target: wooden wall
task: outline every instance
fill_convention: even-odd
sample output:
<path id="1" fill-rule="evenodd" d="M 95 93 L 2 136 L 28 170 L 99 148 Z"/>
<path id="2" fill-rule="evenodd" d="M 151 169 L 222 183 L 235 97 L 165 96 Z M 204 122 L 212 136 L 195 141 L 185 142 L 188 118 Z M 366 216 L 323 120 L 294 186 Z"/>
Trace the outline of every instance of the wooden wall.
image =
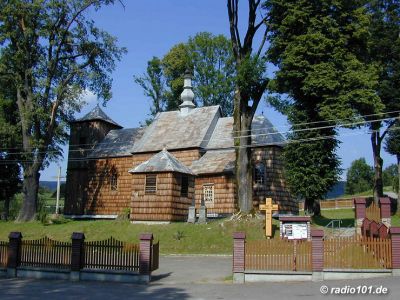
<path id="1" fill-rule="evenodd" d="M 265 203 L 265 198 L 268 197 L 272 198 L 275 203 L 279 204 L 279 208 L 281 212 L 298 212 L 298 205 L 297 203 L 290 193 L 284 177 L 284 166 L 281 158 L 282 148 L 274 146 L 269 147 L 253 149 L 252 156 L 252 163 L 255 164 L 259 162 L 265 163 L 266 168 L 266 185 L 253 185 L 254 192 L 253 201 L 254 208 L 258 208 L 260 203 Z"/>
<path id="2" fill-rule="evenodd" d="M 236 212 L 236 200 L 235 202 L 236 195 L 233 175 L 227 174 L 219 174 L 215 175 L 210 175 L 200 176 L 196 177 L 195 182 L 195 196 L 196 208 L 200 208 L 203 191 L 203 185 L 208 184 L 214 184 L 214 205 L 212 206 L 207 205 L 207 213 L 226 214 L 230 214 Z"/>
<path id="3" fill-rule="evenodd" d="M 123 157 L 103 159 L 98 159 L 90 162 L 89 167 L 88 176 L 87 199 L 84 214 L 93 214 L 116 215 L 120 214 L 125 209 L 129 209 L 132 193 L 132 175 L 128 171 L 131 167 L 132 157 L 128 156 L 129 157 Z M 113 191 L 110 183 L 111 175 L 115 172 L 117 175 L 117 190 Z"/>
<path id="4" fill-rule="evenodd" d="M 180 178 L 181 174 L 169 173 L 157 173 L 157 190 L 155 194 L 146 195 L 144 190 L 146 174 L 132 174 L 133 180 L 133 187 L 131 207 L 131 221 L 183 221 L 187 219 L 188 213 L 188 209 L 192 202 L 194 190 L 194 177 L 189 175 L 189 182 L 188 197 L 181 197 L 181 191 Z"/>
<path id="5" fill-rule="evenodd" d="M 71 132 L 69 142 L 69 147 L 67 171 L 66 191 L 64 213 L 67 214 L 75 214 L 79 215 L 84 213 L 87 199 L 88 178 L 89 162 L 86 158 L 94 144 L 102 141 L 109 131 L 120 127 L 101 121 L 85 121 L 85 122 L 71 123 Z M 81 138 L 85 139 L 85 145 L 80 145 Z"/>

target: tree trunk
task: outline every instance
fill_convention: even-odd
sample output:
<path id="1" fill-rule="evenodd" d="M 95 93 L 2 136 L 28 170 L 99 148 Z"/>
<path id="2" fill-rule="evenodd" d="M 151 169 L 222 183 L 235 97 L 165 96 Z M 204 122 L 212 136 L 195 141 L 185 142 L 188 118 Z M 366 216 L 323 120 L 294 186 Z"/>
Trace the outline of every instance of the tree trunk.
<path id="1" fill-rule="evenodd" d="M 383 160 L 380 155 L 381 151 L 381 143 L 382 141 L 378 131 L 375 130 L 371 135 L 372 148 L 373 152 L 374 164 L 374 175 L 373 190 L 374 202 L 379 205 L 379 198 L 383 196 L 383 189 L 382 172 Z"/>
<path id="2" fill-rule="evenodd" d="M 240 142 L 240 145 L 236 147 L 236 177 L 238 192 L 237 192 L 240 211 L 247 213 L 253 209 L 253 203 L 252 199 L 253 195 L 252 172 L 251 159 L 251 136 L 250 138 L 251 130 L 251 120 L 250 116 L 242 116 L 241 121 L 241 129 L 238 133 L 241 135 L 237 138 Z"/>
<path id="3" fill-rule="evenodd" d="M 4 220 L 8 220 L 9 214 L 10 199 L 11 200 L 9 197 L 7 197 L 4 199 L 5 203 L 4 201 L 4 206 L 3 213 L 1 217 Z"/>
<path id="4" fill-rule="evenodd" d="M 21 210 L 18 217 L 18 221 L 30 221 L 34 219 L 37 210 L 38 198 L 39 180 L 40 176 L 39 169 L 32 166 L 28 166 L 27 169 L 24 169 L 23 188 L 23 202 Z"/>
<path id="5" fill-rule="evenodd" d="M 398 170 L 398 192 L 397 190 L 398 194 L 398 199 L 397 197 L 398 201 L 396 202 L 399 202 L 400 200 L 400 154 L 397 154 L 397 158 Z"/>

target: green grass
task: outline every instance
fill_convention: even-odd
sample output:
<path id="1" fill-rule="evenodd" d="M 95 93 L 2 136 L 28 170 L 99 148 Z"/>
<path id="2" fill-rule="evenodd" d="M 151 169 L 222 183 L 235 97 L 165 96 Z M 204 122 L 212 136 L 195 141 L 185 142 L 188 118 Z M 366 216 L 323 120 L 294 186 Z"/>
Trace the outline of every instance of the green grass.
<path id="1" fill-rule="evenodd" d="M 212 221 L 207 224 L 190 224 L 181 222 L 168 224 L 156 225 L 132 224 L 128 221 L 118 221 L 120 220 L 108 221 L 101 220 L 93 221 L 71 221 L 63 224 L 43 225 L 39 222 L 18 223 L 14 222 L 0 222 L 0 240 L 7 240 L 8 234 L 12 231 L 20 231 L 25 239 L 36 239 L 45 236 L 58 240 L 66 241 L 70 239 L 72 232 L 84 232 L 87 240 L 98 240 L 105 239 L 111 236 L 124 241 L 137 242 L 140 233 L 153 232 L 155 239 L 160 241 L 160 251 L 164 254 L 232 254 L 232 234 L 236 231 L 245 231 L 249 240 L 260 239 L 264 238 L 263 220 L 256 219 L 249 221 L 238 221 L 234 222 L 223 219 L 224 220 Z M 275 234 L 279 235 L 279 231 L 278 226 L 275 226 Z M 273 223 L 277 224 L 276 219 Z M 179 239 L 176 237 L 183 236 Z"/>
<path id="2" fill-rule="evenodd" d="M 371 196 L 372 198 L 373 194 L 373 189 L 371 189 L 369 190 L 364 192 L 358 193 L 353 195 L 345 194 L 339 197 L 336 198 L 340 199 L 345 198 L 350 198 L 366 196 L 366 197 Z M 383 189 L 384 192 L 394 192 L 393 187 L 391 186 L 385 186 Z"/>

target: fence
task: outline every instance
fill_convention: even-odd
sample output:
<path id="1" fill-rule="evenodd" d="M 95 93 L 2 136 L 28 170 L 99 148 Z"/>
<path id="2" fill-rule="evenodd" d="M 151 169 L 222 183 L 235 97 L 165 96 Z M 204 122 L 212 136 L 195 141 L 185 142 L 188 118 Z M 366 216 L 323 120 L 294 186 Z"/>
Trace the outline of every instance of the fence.
<path id="1" fill-rule="evenodd" d="M 90 241 L 84 243 L 84 268 L 93 269 L 124 270 L 131 271 L 139 271 L 139 245 L 120 241 L 110 237 L 109 239 L 101 241 Z"/>
<path id="2" fill-rule="evenodd" d="M 0 267 L 7 267 L 7 274 L 14 274 L 13 277 L 28 276 L 51 278 L 78 280 L 106 280 L 148 282 L 151 277 L 151 272 L 158 268 L 159 257 L 159 243 L 153 244 L 153 234 L 140 234 L 140 244 L 134 244 L 117 240 L 112 237 L 106 240 L 85 242 L 85 237 L 83 233 L 73 233 L 71 242 L 56 241 L 47 237 L 36 240 L 23 240 L 21 232 L 12 232 L 9 236 L 9 242 L 0 242 Z"/>
<path id="3" fill-rule="evenodd" d="M 320 207 L 323 210 L 336 209 L 350 208 L 354 208 L 354 203 L 353 199 L 334 199 L 330 200 L 321 200 L 319 201 Z M 304 210 L 304 202 L 299 202 L 299 210 Z"/>
<path id="4" fill-rule="evenodd" d="M 23 240 L 21 244 L 21 255 L 20 266 L 25 267 L 40 267 L 44 268 L 65 269 L 69 269 L 71 264 L 71 242 L 62 242 L 53 240 L 47 237 L 36 240 Z"/>
<path id="5" fill-rule="evenodd" d="M 151 271 L 157 270 L 159 267 L 159 242 L 156 242 L 158 243 L 152 245 L 152 249 L 151 254 L 152 252 L 151 267 Z"/>
<path id="6" fill-rule="evenodd" d="M 0 266 L 1 268 L 5 268 L 7 264 L 8 245 L 8 242 L 2 241 L 0 241 Z"/>
<path id="7" fill-rule="evenodd" d="M 296 271 L 311 271 L 312 267 L 311 252 L 311 241 L 295 241 L 280 239 L 269 239 L 271 240 L 251 241 L 247 242 L 246 247 L 245 268 L 249 270 L 273 270 Z"/>
<path id="8" fill-rule="evenodd" d="M 368 237 L 354 236 L 352 237 L 345 237 L 328 239 L 324 241 L 324 269 L 390 269 L 392 266 L 391 239 L 385 239 Z"/>
<path id="9" fill-rule="evenodd" d="M 367 278 L 379 276 L 400 275 L 400 227 L 391 227 L 387 238 L 380 238 L 360 236 L 333 238 L 324 238 L 324 230 L 316 229 L 311 230 L 311 240 L 301 240 L 293 241 L 282 239 L 277 239 L 254 241 L 246 241 L 246 234 L 242 232 L 235 232 L 233 236 L 233 281 L 239 283 L 250 281 L 274 281 L 309 280 Z"/>
<path id="10" fill-rule="evenodd" d="M 374 203 L 376 202 L 372 202 L 369 207 L 366 208 L 366 216 L 369 220 L 374 221 L 378 223 L 381 221 L 380 209 L 379 206 Z"/>

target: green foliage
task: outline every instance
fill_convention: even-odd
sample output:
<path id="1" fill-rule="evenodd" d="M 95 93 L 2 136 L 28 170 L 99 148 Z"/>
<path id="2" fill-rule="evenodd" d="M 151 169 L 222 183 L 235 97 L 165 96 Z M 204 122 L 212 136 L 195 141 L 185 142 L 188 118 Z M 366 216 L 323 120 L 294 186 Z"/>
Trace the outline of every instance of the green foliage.
<path id="1" fill-rule="evenodd" d="M 21 214 L 21 220 L 30 220 L 34 216 L 37 202 L 36 187 L 40 171 L 51 161 L 62 155 L 60 145 L 67 141 L 68 122 L 72 120 L 75 112 L 80 110 L 84 103 L 81 98 L 88 89 L 105 101 L 111 99 L 111 88 L 112 80 L 109 74 L 115 69 L 115 63 L 126 51 L 116 45 L 116 38 L 96 27 L 86 12 L 90 9 L 98 10 L 102 5 L 114 4 L 114 0 L 95 0 L 91 1 L 69 0 L 30 1 L 16 0 L 0 2 L 0 44 L 1 48 L 0 71 L 0 80 L 9 82 L 8 88 L 12 91 L 12 101 L 18 112 L 14 125 L 20 135 L 19 141 L 25 141 L 19 151 L 25 153 L 20 158 L 24 173 L 24 187 L 26 197 Z"/>
<path id="2" fill-rule="evenodd" d="M 387 137 L 385 141 L 385 149 L 388 153 L 393 155 L 400 156 L 400 122 L 397 123 L 397 124 L 393 126 L 389 132 L 387 133 Z"/>
<path id="3" fill-rule="evenodd" d="M 178 230 L 178 231 L 174 233 L 173 238 L 178 241 L 179 241 L 185 237 L 183 236 L 185 236 L 183 231 Z"/>
<path id="4" fill-rule="evenodd" d="M 394 185 L 394 181 L 397 180 L 398 171 L 398 167 L 397 164 L 392 164 L 383 170 L 383 182 L 384 186 L 392 186 Z"/>
<path id="5" fill-rule="evenodd" d="M 120 220 L 129 220 L 130 210 L 129 206 L 128 208 L 127 206 L 126 209 L 125 207 L 119 215 L 118 215 L 117 219 Z"/>
<path id="6" fill-rule="evenodd" d="M 361 158 L 352 162 L 350 167 L 347 172 L 347 178 L 345 190 L 346 194 L 350 194 L 351 195 L 363 192 L 368 190 L 372 188 L 373 182 L 374 172 L 372 167 L 367 164 L 365 158 Z"/>
<path id="7" fill-rule="evenodd" d="M 188 68 L 194 70 L 193 86 L 196 98 L 195 100 L 199 106 L 221 105 L 223 111 L 225 115 L 231 115 L 233 110 L 233 105 L 232 101 L 234 89 L 235 79 L 236 78 L 232 52 L 229 41 L 224 36 L 220 35 L 215 36 L 207 32 L 201 32 L 192 37 L 185 43 L 180 43 L 172 47 L 166 55 L 161 59 L 157 57 L 153 57 L 148 63 L 146 73 L 141 76 L 134 76 L 134 81 L 142 87 L 145 95 L 151 99 L 151 105 L 150 110 L 152 118 L 159 112 L 178 109 L 181 103 L 180 96 L 183 90 L 183 75 Z"/>

